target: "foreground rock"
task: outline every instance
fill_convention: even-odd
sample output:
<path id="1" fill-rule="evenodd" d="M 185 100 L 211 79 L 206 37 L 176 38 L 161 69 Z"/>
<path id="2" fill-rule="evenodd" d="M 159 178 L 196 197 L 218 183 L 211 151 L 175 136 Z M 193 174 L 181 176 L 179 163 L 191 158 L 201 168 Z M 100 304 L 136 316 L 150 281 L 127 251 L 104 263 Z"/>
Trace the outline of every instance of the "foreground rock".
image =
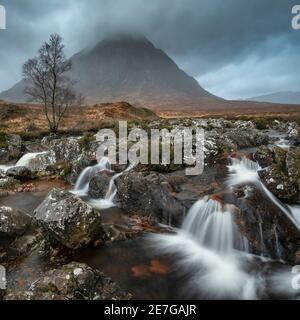
<path id="1" fill-rule="evenodd" d="M 46 272 L 45 276 L 39 279 L 32 284 L 28 290 L 15 292 L 9 291 L 5 298 L 7 300 L 129 300 L 131 295 L 121 290 L 119 286 L 108 277 L 101 272 L 94 270 L 85 264 L 73 262 L 56 269 Z"/>
<path id="2" fill-rule="evenodd" d="M 171 223 L 178 226 L 183 220 L 185 213 L 185 208 L 171 193 L 172 189 L 165 177 L 163 175 L 153 172 L 147 175 L 139 172 L 130 171 L 132 172 L 127 172 L 115 180 L 118 191 L 118 195 L 123 209 L 128 213 L 152 217 L 163 223 Z"/>
<path id="3" fill-rule="evenodd" d="M 82 246 L 86 245 L 92 241 L 101 238 L 102 231 L 101 220 L 101 216 L 100 212 L 95 210 L 78 197 L 62 189 L 53 189 L 41 205 L 35 210 L 35 218 L 44 229 L 46 233 L 48 233 L 65 246 L 71 249 L 77 249 Z"/>
<path id="4" fill-rule="evenodd" d="M 0 239 L 3 238 L 14 238 L 23 234 L 24 234 L 29 227 L 31 223 L 31 217 L 25 213 L 19 210 L 9 207 L 0 207 Z"/>

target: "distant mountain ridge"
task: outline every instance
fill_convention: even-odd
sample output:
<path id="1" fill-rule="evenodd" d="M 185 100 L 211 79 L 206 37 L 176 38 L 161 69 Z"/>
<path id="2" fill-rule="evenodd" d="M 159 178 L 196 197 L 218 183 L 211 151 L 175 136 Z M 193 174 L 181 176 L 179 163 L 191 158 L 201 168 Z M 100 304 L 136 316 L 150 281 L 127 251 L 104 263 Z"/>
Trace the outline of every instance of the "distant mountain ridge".
<path id="1" fill-rule="evenodd" d="M 266 102 L 274 103 L 287 104 L 300 104 L 300 92 L 284 91 L 280 92 L 270 94 L 254 97 L 245 100 L 249 101 Z"/>
<path id="2" fill-rule="evenodd" d="M 118 34 L 110 37 L 100 42 L 93 48 L 89 50 L 85 49 L 74 55 L 71 59 L 73 67 L 70 76 L 73 79 L 77 81 L 76 86 L 77 91 L 81 93 L 86 97 L 87 103 L 99 103 L 121 101 L 126 101 L 136 105 L 147 106 L 155 109 L 160 105 L 176 103 L 189 104 L 197 103 L 203 99 L 221 99 L 204 90 L 195 79 L 181 70 L 169 56 L 161 50 L 155 47 L 146 37 L 139 35 Z M 21 81 L 8 90 L 0 93 L 0 99 L 17 102 L 23 102 L 27 100 L 24 91 L 26 84 L 24 80 Z"/>

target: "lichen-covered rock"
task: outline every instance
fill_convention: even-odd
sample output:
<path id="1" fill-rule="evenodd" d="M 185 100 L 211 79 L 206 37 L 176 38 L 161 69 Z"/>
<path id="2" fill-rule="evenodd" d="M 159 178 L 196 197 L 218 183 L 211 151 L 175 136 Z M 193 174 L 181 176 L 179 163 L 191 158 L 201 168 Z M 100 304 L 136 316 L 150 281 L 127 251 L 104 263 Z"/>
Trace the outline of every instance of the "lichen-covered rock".
<path id="1" fill-rule="evenodd" d="M 70 162 L 78 159 L 82 152 L 78 139 L 74 138 L 66 138 L 64 139 L 57 139 L 50 142 L 50 149 L 53 154 L 55 158 L 56 162 L 70 161 Z"/>
<path id="2" fill-rule="evenodd" d="M 269 138 L 267 134 L 258 130 L 254 129 L 242 129 L 236 128 L 238 129 L 231 129 L 226 131 L 222 137 L 222 139 L 227 138 L 237 145 L 239 150 L 240 149 L 254 147 L 263 145 L 267 145 L 269 142 Z"/>
<path id="3" fill-rule="evenodd" d="M 33 174 L 31 170 L 30 169 L 26 167 L 18 166 L 19 167 L 14 167 L 10 168 L 6 171 L 6 175 L 13 178 L 21 181 L 25 181 L 29 180 L 33 178 Z"/>
<path id="4" fill-rule="evenodd" d="M 48 271 L 44 276 L 33 283 L 28 290 L 15 292 L 11 291 L 5 296 L 5 300 L 128 300 L 132 297 L 130 294 L 121 290 L 119 286 L 108 277 L 98 270 L 94 270 L 85 264 L 81 263 L 73 262 L 56 269 Z"/>
<path id="5" fill-rule="evenodd" d="M 0 239 L 1 237 L 8 238 L 13 238 L 21 235 L 24 234 L 29 227 L 31 223 L 31 217 L 25 213 L 17 209 L 16 209 L 9 207 L 0 207 Z"/>
<path id="6" fill-rule="evenodd" d="M 221 135 L 216 131 L 210 131 L 212 132 L 205 133 L 204 147 L 205 165 L 208 166 L 213 166 L 217 164 L 217 163 L 222 164 L 227 163 L 229 153 L 231 153 L 237 150 L 237 145 L 231 141 L 231 140 L 226 137 Z"/>
<path id="7" fill-rule="evenodd" d="M 178 225 L 182 222 L 185 212 L 185 208 L 171 193 L 172 189 L 167 180 L 163 175 L 154 172 L 147 175 L 139 172 L 130 171 L 125 173 L 115 180 L 120 201 L 122 208 L 128 213 L 133 213 L 151 217 L 165 223 L 173 223 L 174 225 Z"/>
<path id="8" fill-rule="evenodd" d="M 113 175 L 113 172 L 108 170 L 102 170 L 90 180 L 89 187 L 89 191 L 88 193 L 91 198 L 98 199 L 105 198 L 106 195 L 109 188 L 109 185 Z"/>
<path id="9" fill-rule="evenodd" d="M 56 161 L 54 156 L 52 152 L 42 152 L 38 154 L 35 157 L 30 160 L 27 166 L 31 171 L 35 173 L 39 173 L 47 171 Z"/>
<path id="10" fill-rule="evenodd" d="M 94 209 L 78 197 L 64 190 L 56 188 L 52 190 L 44 201 L 35 211 L 35 218 L 45 231 L 54 237 L 58 241 L 70 249 L 77 249 L 82 246 L 86 245 L 92 241 L 101 238 L 102 233 L 101 216 L 100 212 Z"/>
<path id="11" fill-rule="evenodd" d="M 260 146 L 254 155 L 255 162 L 256 160 L 262 168 L 265 168 L 271 166 L 274 162 L 274 153 L 272 149 L 267 146 Z"/>
<path id="12" fill-rule="evenodd" d="M 291 203 L 300 202 L 300 148 L 291 148 L 287 151 L 277 147 L 273 148 L 273 164 L 265 169 L 258 172 L 259 175 L 263 182 L 270 191 L 283 201 Z"/>

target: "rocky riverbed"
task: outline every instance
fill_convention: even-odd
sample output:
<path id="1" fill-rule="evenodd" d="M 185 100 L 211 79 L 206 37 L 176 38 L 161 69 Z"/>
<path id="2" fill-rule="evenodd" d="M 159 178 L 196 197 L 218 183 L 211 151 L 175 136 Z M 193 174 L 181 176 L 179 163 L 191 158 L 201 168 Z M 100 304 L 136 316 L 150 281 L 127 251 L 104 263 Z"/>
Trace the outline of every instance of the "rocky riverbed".
<path id="1" fill-rule="evenodd" d="M 140 165 L 133 167 L 113 165 L 104 159 L 99 164 L 96 160 L 96 151 L 99 145 L 92 133 L 74 137 L 46 137 L 27 142 L 16 135 L 7 135 L 0 151 L 0 262 L 7 270 L 7 289 L 0 292 L 3 299 L 161 299 L 192 298 L 297 299 L 300 293 L 292 288 L 292 266 L 300 263 L 300 164 L 299 129 L 296 122 L 272 120 L 263 128 L 254 121 L 215 119 L 175 119 L 171 120 L 153 120 L 141 125 L 144 129 L 193 127 L 205 129 L 205 169 L 202 175 L 186 176 L 184 166 L 172 165 Z"/>

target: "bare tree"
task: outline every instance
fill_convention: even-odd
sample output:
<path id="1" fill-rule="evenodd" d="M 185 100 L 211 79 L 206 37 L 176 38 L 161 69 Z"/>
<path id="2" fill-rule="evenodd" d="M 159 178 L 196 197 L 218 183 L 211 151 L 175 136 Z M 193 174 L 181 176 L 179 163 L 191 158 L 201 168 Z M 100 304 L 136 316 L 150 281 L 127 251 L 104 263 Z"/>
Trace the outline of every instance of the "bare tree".
<path id="1" fill-rule="evenodd" d="M 69 79 L 67 73 L 72 69 L 71 61 L 67 59 L 64 53 L 64 46 L 62 42 L 62 38 L 57 34 L 52 34 L 50 38 L 49 42 L 45 42 L 39 50 L 37 57 L 28 60 L 23 67 L 23 75 L 29 84 L 25 91 L 26 94 L 29 95 L 31 101 L 34 101 L 42 104 L 44 108 L 44 111 L 49 127 L 51 133 L 57 133 L 61 121 L 69 107 L 81 102 L 82 96 L 77 94 L 73 88 L 74 82 Z"/>

